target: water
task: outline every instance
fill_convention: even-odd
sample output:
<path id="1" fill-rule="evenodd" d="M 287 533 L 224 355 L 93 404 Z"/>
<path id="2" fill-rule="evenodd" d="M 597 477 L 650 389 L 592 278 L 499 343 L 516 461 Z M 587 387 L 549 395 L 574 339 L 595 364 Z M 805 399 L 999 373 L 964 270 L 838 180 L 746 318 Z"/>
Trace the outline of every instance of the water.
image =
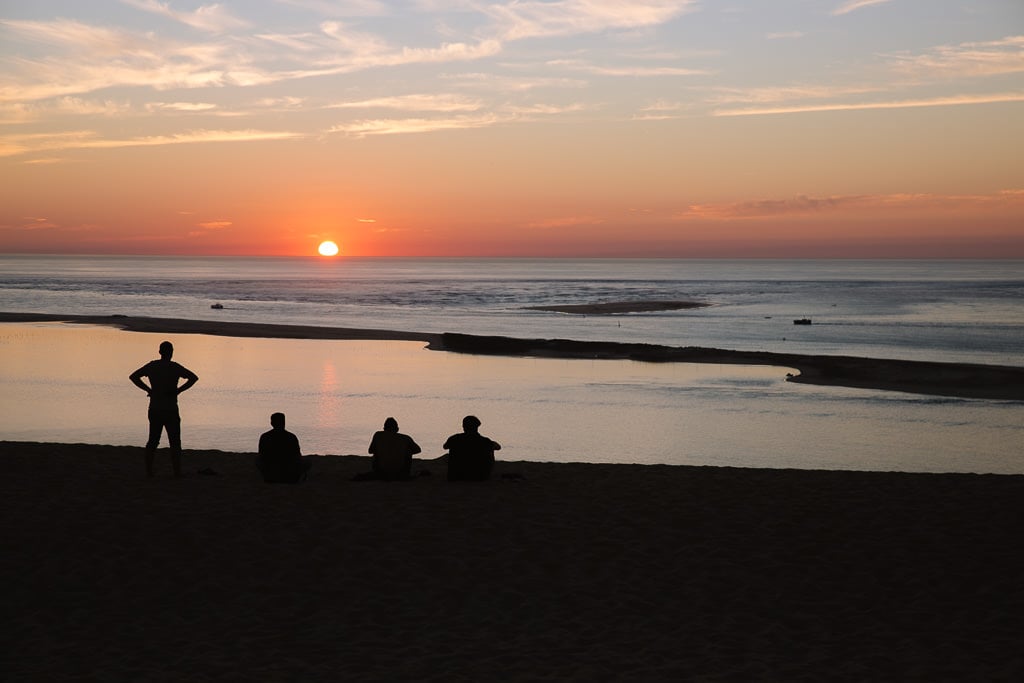
<path id="1" fill-rule="evenodd" d="M 135 315 L 533 337 L 636 342 L 734 349 L 1024 365 L 1024 261 L 791 261 L 487 259 L 389 259 L 97 257 L 7 256 L 0 256 L 0 310 Z M 531 306 L 639 299 L 690 300 L 711 304 L 708 308 L 615 316 L 583 316 L 527 310 Z M 794 327 L 793 318 L 813 318 L 812 326 Z M 210 310 L 213 302 L 223 303 L 224 310 Z"/>
<path id="2" fill-rule="evenodd" d="M 1021 262 L 772 262 L 662 261 L 190 259 L 119 257 L 0 257 L 0 310 L 135 315 L 661 343 L 743 349 L 1024 364 Z M 424 447 L 424 457 L 441 455 L 440 445 L 470 411 L 484 419 L 482 431 L 504 444 L 503 459 L 888 470 L 1024 473 L 1024 405 L 1018 402 L 948 399 L 880 391 L 799 385 L 785 382 L 785 368 L 466 356 L 427 351 L 418 343 L 247 339 L 178 335 L 176 359 L 200 374 L 201 382 L 182 398 L 185 447 L 251 452 L 272 411 L 284 410 L 308 454 L 364 453 L 370 436 L 390 414 Z M 162 336 L 83 326 L 0 324 L 0 438 L 141 445 L 145 438 L 145 395 L 127 382 L 127 374 L 154 356 Z M 712 303 L 708 308 L 664 313 L 585 317 L 525 310 L 525 306 L 626 300 L 681 299 Z M 795 316 L 815 319 L 810 327 L 792 326 Z"/>

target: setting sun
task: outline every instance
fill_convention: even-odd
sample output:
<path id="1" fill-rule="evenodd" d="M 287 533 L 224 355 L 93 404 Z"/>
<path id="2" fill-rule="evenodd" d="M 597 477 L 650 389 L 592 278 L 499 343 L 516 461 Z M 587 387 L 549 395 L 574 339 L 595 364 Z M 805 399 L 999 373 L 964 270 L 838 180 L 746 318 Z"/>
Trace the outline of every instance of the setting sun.
<path id="1" fill-rule="evenodd" d="M 318 251 L 321 256 L 336 256 L 339 252 L 339 248 L 335 242 L 331 241 L 324 241 L 319 244 Z"/>

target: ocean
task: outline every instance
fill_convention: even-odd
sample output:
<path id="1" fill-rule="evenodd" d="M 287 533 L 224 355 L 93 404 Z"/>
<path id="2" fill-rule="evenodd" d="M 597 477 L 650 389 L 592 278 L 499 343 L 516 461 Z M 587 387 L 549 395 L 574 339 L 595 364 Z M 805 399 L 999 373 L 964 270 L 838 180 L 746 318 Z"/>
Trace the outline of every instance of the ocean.
<path id="1" fill-rule="evenodd" d="M 0 311 L 145 316 L 609 341 L 1024 366 L 1024 261 L 721 261 L 715 260 L 519 259 L 220 258 L 0 255 Z M 422 444 L 425 456 L 442 455 L 439 445 L 468 412 L 480 415 L 484 432 L 505 444 L 504 459 L 927 471 L 1024 472 L 1024 406 L 1016 402 L 936 398 L 899 393 L 799 385 L 785 382 L 785 368 L 643 364 L 637 362 L 474 357 L 427 351 L 414 342 L 258 340 L 184 336 L 175 339 L 176 359 L 200 374 L 201 382 L 182 398 L 185 447 L 251 451 L 271 412 L 284 409 L 308 453 L 364 453 L 370 436 L 390 414 Z M 0 438 L 134 444 L 145 440 L 145 398 L 125 377 L 156 354 L 157 336 L 75 325 L 0 325 Z M 536 306 L 639 300 L 684 300 L 708 304 L 701 308 L 651 313 L 580 315 L 530 310 Z M 793 325 L 796 318 L 810 318 L 812 325 Z"/>

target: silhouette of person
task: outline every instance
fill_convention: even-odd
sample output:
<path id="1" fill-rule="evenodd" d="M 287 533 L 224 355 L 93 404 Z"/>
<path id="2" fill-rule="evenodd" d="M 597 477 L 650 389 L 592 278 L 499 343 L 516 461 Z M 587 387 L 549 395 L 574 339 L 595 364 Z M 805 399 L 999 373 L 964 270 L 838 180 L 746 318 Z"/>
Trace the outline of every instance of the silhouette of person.
<path id="1" fill-rule="evenodd" d="M 480 481 L 489 479 L 495 462 L 494 452 L 501 449 L 500 444 L 478 433 L 481 422 L 477 417 L 470 415 L 463 419 L 463 432 L 451 436 L 445 441 L 443 448 L 449 451 L 447 477 L 448 481 Z"/>
<path id="2" fill-rule="evenodd" d="M 408 435 L 399 433 L 399 426 L 394 417 L 388 417 L 384 423 L 382 431 L 375 432 L 371 440 L 368 451 L 372 456 L 372 471 L 374 478 L 384 480 L 396 480 L 409 479 L 411 475 L 412 456 L 421 452 L 420 446 Z"/>
<path id="3" fill-rule="evenodd" d="M 259 441 L 257 464 L 266 483 L 297 483 L 305 479 L 311 465 L 310 461 L 302 457 L 299 441 L 295 434 L 285 429 L 286 418 L 282 412 L 274 412 L 270 418 L 272 429 L 262 434 Z"/>
<path id="4" fill-rule="evenodd" d="M 198 380 L 198 376 L 183 366 L 171 360 L 174 348 L 171 342 L 163 341 L 159 346 L 159 359 L 151 361 L 131 374 L 129 378 L 131 382 L 146 392 L 150 399 L 148 411 L 149 429 L 149 437 L 145 449 L 145 459 L 147 476 L 152 477 L 155 452 L 158 446 L 162 432 L 166 430 L 171 453 L 173 470 L 176 477 L 181 477 L 181 453 L 180 418 L 177 399 L 178 395 L 192 387 Z M 141 378 L 148 378 L 149 384 L 145 383 Z M 179 379 L 185 379 L 184 383 L 179 385 Z"/>

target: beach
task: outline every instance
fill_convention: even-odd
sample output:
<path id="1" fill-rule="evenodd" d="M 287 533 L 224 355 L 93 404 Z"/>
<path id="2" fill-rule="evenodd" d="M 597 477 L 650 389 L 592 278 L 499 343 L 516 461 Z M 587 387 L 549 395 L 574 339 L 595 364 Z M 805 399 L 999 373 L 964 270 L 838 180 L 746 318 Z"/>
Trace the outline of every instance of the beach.
<path id="1" fill-rule="evenodd" d="M 5 644 L 5 680 L 226 681 L 230 680 L 529 681 L 850 681 L 1019 680 L 1024 668 L 1019 642 L 1024 619 L 1023 560 L 1018 549 L 1024 509 L 1024 476 L 886 473 L 519 462 L 499 461 L 491 482 L 448 483 L 440 460 L 414 461 L 415 481 L 396 483 L 351 481 L 370 467 L 367 457 L 316 455 L 309 480 L 296 486 L 264 484 L 255 473 L 252 454 L 185 450 L 185 477 L 172 479 L 166 451 L 160 449 L 155 479 L 144 477 L 141 448 L 0 441 L 4 602 L 10 634 Z"/>

